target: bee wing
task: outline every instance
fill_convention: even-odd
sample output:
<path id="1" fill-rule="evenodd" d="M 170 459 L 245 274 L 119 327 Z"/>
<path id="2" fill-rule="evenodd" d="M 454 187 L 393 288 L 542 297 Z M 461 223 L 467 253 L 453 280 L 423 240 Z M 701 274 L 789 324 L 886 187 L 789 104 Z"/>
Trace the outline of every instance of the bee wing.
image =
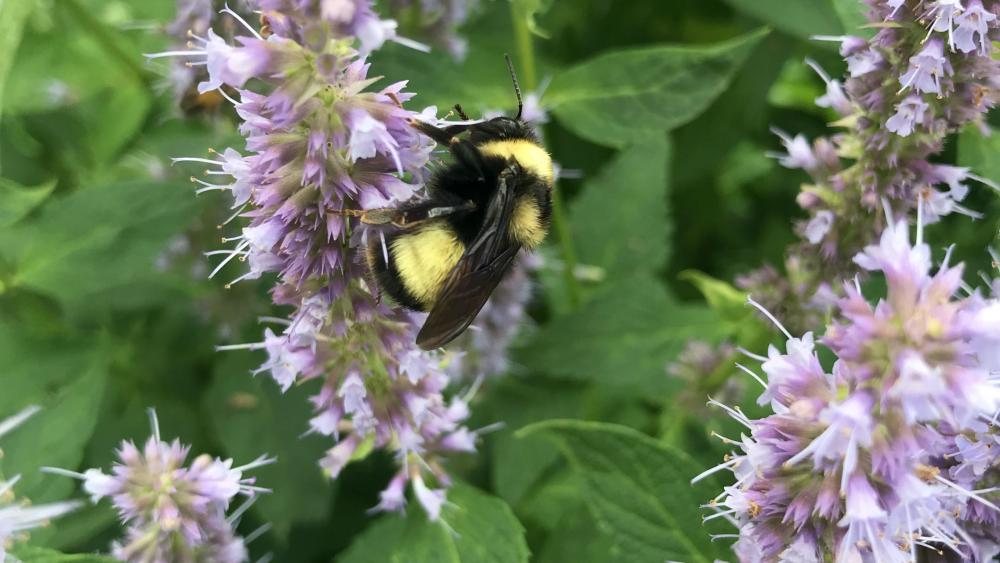
<path id="1" fill-rule="evenodd" d="M 469 326 L 510 267 L 521 247 L 507 232 L 514 208 L 514 196 L 512 182 L 517 173 L 512 167 L 502 171 L 498 178 L 498 189 L 487 210 L 482 231 L 468 247 L 450 274 L 417 337 L 417 345 L 426 350 L 438 348 L 453 340 Z"/>

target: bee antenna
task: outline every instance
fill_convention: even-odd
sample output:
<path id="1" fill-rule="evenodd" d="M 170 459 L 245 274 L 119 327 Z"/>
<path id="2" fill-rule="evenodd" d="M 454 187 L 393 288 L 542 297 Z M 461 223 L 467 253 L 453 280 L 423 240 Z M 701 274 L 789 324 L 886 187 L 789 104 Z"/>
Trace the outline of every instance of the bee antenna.
<path id="1" fill-rule="evenodd" d="M 508 70 L 510 74 L 513 84 L 518 103 L 518 112 L 516 116 L 517 121 L 521 119 L 523 108 L 523 104 L 522 95 L 510 55 L 505 53 L 504 56 Z"/>

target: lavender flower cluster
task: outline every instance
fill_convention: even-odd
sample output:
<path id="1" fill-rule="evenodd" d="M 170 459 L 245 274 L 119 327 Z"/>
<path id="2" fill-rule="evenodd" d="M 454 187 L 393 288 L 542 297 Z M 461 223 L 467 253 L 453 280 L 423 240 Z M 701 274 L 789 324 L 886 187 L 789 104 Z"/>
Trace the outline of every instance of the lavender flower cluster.
<path id="1" fill-rule="evenodd" d="M 413 342 L 421 315 L 383 305 L 366 279 L 362 255 L 369 240 L 383 233 L 357 220 L 358 211 L 391 206 L 417 194 L 434 144 L 409 125 L 412 119 L 434 120 L 433 107 L 419 115 L 402 107 L 411 97 L 402 81 L 374 91 L 365 55 L 395 37 L 395 22 L 378 18 L 368 0 L 347 0 L 339 2 L 259 0 L 262 26 L 259 32 L 228 8 L 223 10 L 246 30 L 230 45 L 209 29 L 205 37 L 194 35 L 190 50 L 161 53 L 152 56 L 177 56 L 207 68 L 208 78 L 198 88 L 206 92 L 225 86 L 239 98 L 231 100 L 242 121 L 240 129 L 247 141 L 244 153 L 229 148 L 210 159 L 188 158 L 176 160 L 210 163 L 209 177 L 231 177 L 220 184 L 197 179 L 203 190 L 228 190 L 233 196 L 234 216 L 250 219 L 229 249 L 216 252 L 224 257 L 212 275 L 236 259 L 250 268 L 232 283 L 275 271 L 279 279 L 272 292 L 275 303 L 296 307 L 289 320 L 272 319 L 283 327 L 279 333 L 267 329 L 263 342 L 219 348 L 266 349 L 269 358 L 257 372 L 268 372 L 283 389 L 314 378 L 323 382 L 312 400 L 315 411 L 310 430 L 333 438 L 336 443 L 320 463 L 335 478 L 345 465 L 378 446 L 394 450 L 402 468 L 383 493 L 377 510 L 399 510 L 405 505 L 405 483 L 412 482 L 416 497 L 433 520 L 439 516 L 449 479 L 436 457 L 441 452 L 474 451 L 476 435 L 461 425 L 469 414 L 465 398 L 446 400 L 442 393 L 449 380 L 437 354 L 420 351 Z"/>
<path id="2" fill-rule="evenodd" d="M 821 318 L 836 287 L 827 280 L 850 278 L 857 270 L 850 257 L 874 239 L 883 227 L 875 210 L 884 198 L 900 213 L 910 213 L 923 199 L 926 225 L 954 212 L 979 216 L 962 205 L 971 180 L 998 187 L 965 168 L 931 162 L 930 156 L 940 152 L 948 135 L 969 124 L 983 125 L 984 116 L 1000 97 L 1000 61 L 994 60 L 994 40 L 1000 38 L 1000 3 L 992 0 L 866 0 L 869 22 L 879 30 L 870 40 L 855 36 L 819 37 L 839 42 L 849 72 L 844 82 L 832 78 L 815 63 L 809 62 L 826 83 L 826 92 L 816 103 L 839 114 L 843 133 L 812 140 L 777 131 L 786 152 L 776 156 L 785 167 L 804 170 L 812 178 L 797 197 L 798 204 L 809 213 L 809 219 L 798 227 L 803 242 L 791 251 L 788 261 L 789 285 L 781 292 L 768 283 L 766 272 L 752 273 L 741 285 L 771 309 L 785 308 L 789 314 L 782 317 L 792 326 L 805 329 Z"/>
<path id="3" fill-rule="evenodd" d="M 20 479 L 20 475 L 16 475 L 8 479 L 0 478 L 0 563 L 9 560 L 7 552 L 14 542 L 24 540 L 30 530 L 47 525 L 51 520 L 76 510 L 82 504 L 76 501 L 68 501 L 43 504 L 33 506 L 16 498 L 13 489 Z M 41 409 L 36 406 L 28 406 L 17 413 L 0 421 L 0 437 L 4 436 L 22 424 Z"/>
<path id="4" fill-rule="evenodd" d="M 957 0 L 917 1 L 869 1 L 869 20 L 882 28 L 870 41 L 851 36 L 838 38 L 850 73 L 843 86 L 821 73 L 827 83 L 827 94 L 817 103 L 834 109 L 854 126 L 847 135 L 816 141 L 811 149 L 802 138 L 785 140 L 790 152 L 784 164 L 805 169 L 816 182 L 816 187 L 804 190 L 798 201 L 813 217 L 802 233 L 829 258 L 838 256 L 838 247 L 853 239 L 837 231 L 848 228 L 842 212 L 851 208 L 872 211 L 884 196 L 902 213 L 916 208 L 917 198 L 925 200 L 925 225 L 953 212 L 975 214 L 960 205 L 968 191 L 967 180 L 983 181 L 967 169 L 930 163 L 928 157 L 941 151 L 947 135 L 970 123 L 982 125 L 986 112 L 997 103 L 1000 80 L 1000 62 L 993 60 L 993 40 L 1000 37 L 1000 2 L 967 0 L 964 6 Z M 862 245 L 873 238 L 871 220 L 857 236 Z M 841 171 L 838 156 L 854 159 L 855 164 Z M 843 257 L 849 259 L 856 249 L 845 247 Z"/>
<path id="5" fill-rule="evenodd" d="M 112 555 L 117 559 L 132 563 L 241 563 L 248 561 L 247 544 L 269 528 L 265 525 L 243 539 L 234 534 L 234 527 L 253 502 L 256 494 L 269 491 L 254 485 L 255 479 L 243 476 L 247 471 L 272 463 L 276 459 L 263 456 L 246 465 L 232 468 L 233 461 L 201 455 L 185 465 L 190 449 L 176 440 L 169 443 L 162 440 L 155 412 L 150 410 L 152 434 L 141 450 L 131 441 L 124 441 L 118 451 L 118 461 L 109 475 L 96 468 L 79 473 L 56 468 L 42 468 L 48 472 L 64 475 L 82 480 L 84 488 L 95 503 L 105 497 L 110 498 L 126 528 L 125 540 L 112 543 Z M 231 501 L 239 494 L 249 499 L 227 516 Z"/>
<path id="6" fill-rule="evenodd" d="M 467 41 L 456 30 L 468 19 L 470 12 L 476 9 L 477 2 L 473 0 L 389 0 L 389 11 L 408 28 L 413 28 L 418 31 L 421 39 L 426 38 L 443 48 L 457 60 L 464 59 L 468 49 Z"/>
<path id="7" fill-rule="evenodd" d="M 206 36 L 209 30 L 216 26 L 212 33 L 218 33 L 222 38 L 231 39 L 239 30 L 237 22 L 230 18 L 220 18 L 218 10 L 230 7 L 224 0 L 179 0 L 176 4 L 176 14 L 174 20 L 167 25 L 165 31 L 172 39 L 175 45 L 182 46 L 188 42 L 192 36 Z M 194 114 L 200 111 L 215 111 L 225 102 L 225 98 L 217 91 L 200 91 L 197 86 L 207 78 L 207 70 L 204 66 L 187 64 L 180 60 L 174 60 L 168 70 L 168 80 L 169 88 L 174 94 L 179 108 L 187 114 Z M 247 17 L 252 13 L 248 1 L 236 0 L 232 5 L 234 11 L 243 17 Z"/>
<path id="8" fill-rule="evenodd" d="M 749 431 L 740 441 L 726 439 L 741 450 L 705 474 L 728 468 L 737 480 L 709 505 L 718 517 L 726 517 L 741 528 L 735 548 L 741 561 L 824 561 L 834 554 L 837 561 L 891 562 L 916 560 L 918 548 L 952 551 L 965 560 L 990 561 L 1000 550 L 1000 488 L 995 487 L 1000 459 L 996 447 L 996 421 L 1000 406 L 1000 300 L 975 292 L 959 297 L 963 267 L 944 264 L 932 275 L 929 247 L 920 241 L 922 225 L 918 224 L 917 244 L 911 245 L 905 221 L 888 225 L 878 244 L 868 246 L 853 258 L 858 267 L 884 275 L 888 293 L 873 306 L 866 300 L 857 284 L 847 284 L 844 297 L 837 302 L 838 320 L 830 325 L 821 341 L 837 358 L 831 369 L 825 370 L 818 357 L 812 332 L 798 338 L 788 335 L 785 354 L 772 346 L 761 366 L 767 377 L 759 404 L 769 404 L 775 414 L 751 421 L 738 409 L 724 408 Z"/>

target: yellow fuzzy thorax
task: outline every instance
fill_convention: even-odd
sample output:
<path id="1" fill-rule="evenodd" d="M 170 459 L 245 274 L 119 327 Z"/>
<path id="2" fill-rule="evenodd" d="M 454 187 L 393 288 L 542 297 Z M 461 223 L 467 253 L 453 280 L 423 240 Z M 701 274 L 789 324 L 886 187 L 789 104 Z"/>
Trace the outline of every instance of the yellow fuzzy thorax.
<path id="1" fill-rule="evenodd" d="M 491 141 L 478 146 L 479 151 L 484 155 L 501 157 L 505 159 L 513 159 L 524 169 L 542 179 L 546 184 L 551 185 L 553 180 L 553 167 L 551 157 L 539 144 L 523 139 L 505 140 Z"/>
<path id="2" fill-rule="evenodd" d="M 465 250 L 464 245 L 447 225 L 432 223 L 421 227 L 413 233 L 408 233 L 395 239 L 391 245 L 391 253 L 401 280 L 411 295 L 427 308 L 434 304 L 441 289 Z"/>

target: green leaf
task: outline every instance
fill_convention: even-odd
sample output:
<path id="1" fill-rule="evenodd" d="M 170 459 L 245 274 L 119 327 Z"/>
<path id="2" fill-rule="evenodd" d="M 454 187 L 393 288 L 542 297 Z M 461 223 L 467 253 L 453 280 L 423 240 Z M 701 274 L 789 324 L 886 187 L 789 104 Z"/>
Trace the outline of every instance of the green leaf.
<path id="1" fill-rule="evenodd" d="M 608 279 L 631 276 L 638 272 L 658 272 L 667 262 L 669 250 L 670 222 L 668 216 L 669 183 L 667 174 L 671 148 L 662 132 L 625 149 L 596 176 L 585 183 L 584 191 L 572 204 L 570 214 L 572 224 L 587 227 L 575 229 L 574 237 L 579 263 L 603 268 Z"/>
<path id="2" fill-rule="evenodd" d="M 152 105 L 148 91 L 144 84 L 130 74 L 117 82 L 115 88 L 105 92 L 92 101 L 96 103 L 82 105 L 82 114 L 88 118 L 85 123 L 88 129 L 88 137 L 91 143 L 91 149 L 97 162 L 108 162 L 123 149 L 140 130 Z"/>
<path id="3" fill-rule="evenodd" d="M 723 281 L 694 270 L 685 270 L 678 275 L 679 279 L 692 283 L 702 294 L 711 309 L 716 312 L 720 320 L 719 336 L 725 336 L 746 346 L 752 346 L 756 344 L 766 345 L 769 333 L 760 322 L 754 310 L 747 303 L 747 293 Z"/>
<path id="4" fill-rule="evenodd" d="M 825 117 L 831 115 L 831 110 L 817 106 L 815 100 L 824 94 L 825 88 L 820 81 L 816 80 L 816 74 L 809 66 L 804 64 L 799 60 L 789 59 L 784 66 L 777 80 L 772 86 L 767 96 L 767 100 L 772 106 L 790 109 Z"/>
<path id="5" fill-rule="evenodd" d="M 59 550 L 77 548 L 81 545 L 94 545 L 88 540 L 95 537 L 108 537 L 119 534 L 121 524 L 115 511 L 111 506 L 103 503 L 98 505 L 87 504 L 53 522 L 54 532 L 46 538 L 45 546 Z M 37 533 L 33 533 L 31 538 L 36 538 Z M 90 467 L 87 463 L 82 467 Z"/>
<path id="6" fill-rule="evenodd" d="M 764 132 L 773 119 L 773 110 L 767 102 L 768 92 L 797 47 L 798 42 L 782 34 L 771 34 L 758 45 L 734 75 L 730 85 L 700 116 L 672 133 L 674 153 L 671 180 L 674 184 L 674 205 L 684 204 L 685 215 L 676 217 L 678 227 L 685 223 L 684 219 L 696 222 L 685 231 L 686 239 L 689 231 L 697 231 L 699 227 L 710 230 L 719 230 L 710 219 L 726 218 L 717 207 L 702 204 L 708 189 L 720 173 L 731 173 L 720 162 L 739 144 Z"/>
<path id="7" fill-rule="evenodd" d="M 830 0 L 798 0 L 791 2 L 784 0 L 724 0 L 733 8 L 749 16 L 757 19 L 782 31 L 801 38 L 807 39 L 814 35 L 840 35 L 844 33 L 844 27 Z M 853 0 L 856 4 L 860 0 Z"/>
<path id="8" fill-rule="evenodd" d="M 515 431 L 531 423 L 550 418 L 566 418 L 583 417 L 584 386 L 569 385 L 564 381 L 553 381 L 536 377 L 522 379 L 508 378 L 497 382 L 476 409 L 476 417 L 484 421 L 503 421 L 505 427 L 490 435 L 493 488 L 498 496 L 516 509 L 520 509 L 520 503 L 529 498 L 534 487 L 558 458 L 558 454 L 543 440 L 513 438 Z"/>
<path id="9" fill-rule="evenodd" d="M 767 35 L 767 30 L 760 30 L 729 41 L 705 47 L 679 46 L 671 45 L 633 49 L 606 53 L 557 75 L 546 92 L 543 100 L 564 126 L 586 139 L 599 144 L 620 147 L 647 137 L 651 133 L 672 129 L 691 120 L 708 107 L 712 100 L 725 90 L 732 76 L 761 39 Z"/>
<path id="10" fill-rule="evenodd" d="M 258 483 L 272 489 L 276 493 L 263 495 L 253 507 L 265 521 L 273 523 L 275 534 L 284 539 L 294 523 L 319 521 L 326 517 L 330 504 L 331 486 L 318 464 L 327 449 L 334 445 L 331 439 L 315 434 L 303 436 L 309 429 L 310 409 L 308 398 L 314 391 L 308 386 L 295 386 L 283 394 L 271 379 L 263 375 L 251 377 L 249 368 L 258 366 L 260 359 L 251 354 L 237 352 L 225 358 L 217 369 L 213 384 L 206 394 L 204 404 L 212 425 L 228 455 L 242 464 L 265 454 L 277 457 L 276 463 L 256 469 L 253 473 Z"/>
<path id="11" fill-rule="evenodd" d="M 698 271 L 692 270 L 687 270 L 680 273 L 679 278 L 695 285 L 705 298 L 709 305 L 725 319 L 741 319 L 745 317 L 749 309 L 747 305 L 747 294 L 728 283 Z"/>
<path id="12" fill-rule="evenodd" d="M 395 43 L 388 43 L 372 55 L 372 71 L 369 76 L 385 75 L 381 85 L 400 80 L 408 81 L 407 90 L 417 94 L 408 107 L 421 108 L 433 105 L 437 107 L 441 116 L 446 113 L 458 102 L 470 116 L 477 117 L 484 111 L 515 107 L 516 101 L 508 72 L 502 54 L 511 49 L 512 25 L 509 5 L 505 1 L 480 3 L 482 14 L 463 28 L 463 36 L 477 38 L 470 42 L 468 55 L 460 62 L 439 53 L 435 57 Z M 544 67 L 538 70 L 544 74 Z"/>
<path id="13" fill-rule="evenodd" d="M 23 563 L 114 563 L 118 560 L 112 558 L 91 554 L 64 554 L 53 550 L 37 547 L 24 545 L 16 547 L 12 550 L 12 554 L 15 558 Z"/>
<path id="14" fill-rule="evenodd" d="M 2 106 L 5 113 L 15 114 L 36 113 L 74 104 L 102 93 L 109 93 L 124 79 L 135 79 L 108 51 L 98 38 L 80 21 L 73 17 L 63 1 L 50 6 L 53 10 L 40 10 L 55 19 L 46 30 L 40 26 L 30 26 L 24 35 L 23 42 L 11 69 L 9 86 Z M 22 0 L 14 0 L 14 5 L 29 3 Z"/>
<path id="15" fill-rule="evenodd" d="M 14 414 L 29 405 L 39 405 L 41 410 L 9 434 L 3 437 L 2 446 L 5 454 L 2 461 L 3 474 L 10 476 L 18 473 L 22 476 L 15 493 L 38 503 L 65 499 L 77 485 L 72 479 L 39 473 L 39 466 L 53 466 L 76 470 L 83 456 L 84 448 L 93 433 L 106 384 L 109 355 L 105 345 L 91 340 L 57 338 L 41 339 L 27 336 L 22 329 L 0 323 L 0 358 L 4 358 L 3 391 L 0 395 L 0 419 Z M 33 538 L 48 531 L 47 529 L 33 533 Z"/>
<path id="16" fill-rule="evenodd" d="M 529 552 L 524 536 L 524 530 L 505 502 L 458 482 L 449 490 L 448 501 L 441 515 L 442 522 L 430 522 L 422 510 L 409 510 L 406 515 L 386 515 L 367 529 L 337 561 L 341 563 L 520 563 L 529 561 Z"/>
<path id="17" fill-rule="evenodd" d="M 55 187 L 56 182 L 51 181 L 36 187 L 26 187 L 5 178 L 0 178 L 0 228 L 9 227 L 24 218 L 50 195 Z"/>
<path id="18" fill-rule="evenodd" d="M 36 0 L 6 0 L 0 3 L 0 109 L 3 108 L 4 93 L 8 75 L 10 71 L 22 37 L 22 33 L 25 22 L 35 7 Z"/>
<path id="19" fill-rule="evenodd" d="M 632 563 L 629 559 L 623 557 L 611 536 L 601 530 L 580 498 L 559 499 L 564 505 L 564 512 L 538 553 L 537 563 L 564 563 L 569 561 L 575 563 Z M 580 491 L 579 482 L 573 490 Z"/>
<path id="20" fill-rule="evenodd" d="M 971 168 L 973 173 L 980 175 L 996 183 L 1000 183 L 1000 136 L 1000 132 L 991 129 L 989 135 L 983 135 L 976 126 L 968 126 L 960 132 L 958 150 L 958 165 Z"/>
<path id="21" fill-rule="evenodd" d="M 624 560 L 636 563 L 661 563 L 665 560 L 708 563 L 729 556 L 724 545 L 711 542 L 708 526 L 703 526 L 701 505 L 722 489 L 710 478 L 693 485 L 689 481 L 703 470 L 684 453 L 629 428 L 611 424 L 577 421 L 547 421 L 528 427 L 518 434 L 523 436 L 540 435 L 556 442 L 582 480 L 583 497 L 602 530 L 611 535 Z"/>
<path id="22" fill-rule="evenodd" d="M 155 269 L 155 260 L 171 238 L 190 222 L 195 202 L 189 188 L 179 184 L 131 182 L 99 186 L 75 192 L 44 207 L 37 218 L 0 233 L 0 253 L 11 265 L 12 272 L 3 280 L 5 285 L 31 289 L 55 297 L 66 305 L 86 311 L 93 306 L 111 303 L 127 306 L 147 303 L 176 288 L 178 282 Z"/>
<path id="23" fill-rule="evenodd" d="M 142 69 L 137 60 L 141 51 L 125 35 L 104 24 L 75 2 L 55 2 L 46 13 L 54 20 L 51 29 L 33 29 L 26 33 L 10 72 L 7 92 L 0 106 L 7 115 L 19 115 L 51 113 L 51 119 L 59 123 L 59 130 L 48 134 L 54 135 L 61 151 L 55 158 L 75 168 L 99 167 L 117 155 L 138 133 L 152 105 L 151 92 L 143 82 Z M 66 136 L 67 124 L 71 124 L 77 130 Z"/>
<path id="24" fill-rule="evenodd" d="M 661 284 L 648 276 L 636 275 L 613 284 L 575 311 L 551 321 L 541 329 L 531 342 L 516 352 L 516 360 L 533 371 L 560 377 L 594 381 L 627 393 L 642 395 L 653 395 L 667 392 L 671 384 L 665 373 L 665 367 L 691 338 L 710 339 L 718 329 L 717 316 L 705 307 L 680 304 L 669 297 Z"/>
<path id="25" fill-rule="evenodd" d="M 833 7 L 839 17 L 845 32 L 850 35 L 860 35 L 866 37 L 873 35 L 873 30 L 869 29 L 864 29 L 861 27 L 868 23 L 865 14 L 867 7 L 861 0 L 832 0 Z"/>

